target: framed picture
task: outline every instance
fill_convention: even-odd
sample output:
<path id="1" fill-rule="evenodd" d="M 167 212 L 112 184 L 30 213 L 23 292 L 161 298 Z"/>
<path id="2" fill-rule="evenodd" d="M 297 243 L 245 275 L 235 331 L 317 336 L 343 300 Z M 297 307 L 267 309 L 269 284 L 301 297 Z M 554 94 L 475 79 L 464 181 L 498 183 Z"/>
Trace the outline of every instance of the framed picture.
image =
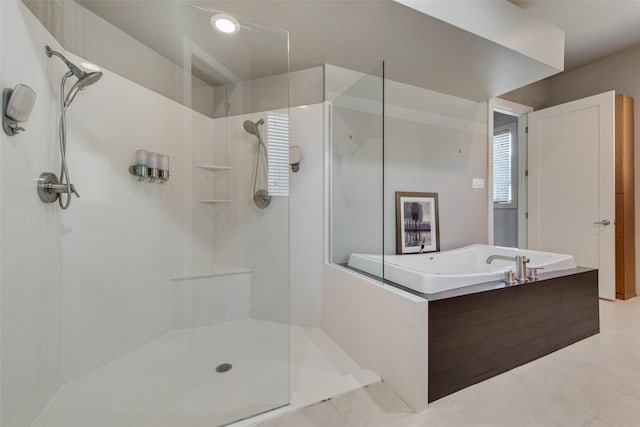
<path id="1" fill-rule="evenodd" d="M 439 251 L 438 198 L 438 193 L 396 192 L 396 250 L 397 254 L 404 254 Z"/>

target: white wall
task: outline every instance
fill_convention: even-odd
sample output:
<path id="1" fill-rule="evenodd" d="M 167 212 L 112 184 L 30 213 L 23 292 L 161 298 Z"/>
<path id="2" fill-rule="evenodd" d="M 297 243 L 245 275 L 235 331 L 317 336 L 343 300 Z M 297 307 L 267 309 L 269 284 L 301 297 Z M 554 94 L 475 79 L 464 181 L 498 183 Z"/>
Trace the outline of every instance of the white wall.
<path id="1" fill-rule="evenodd" d="M 170 330 L 171 286 L 170 279 L 184 262 L 189 262 L 191 253 L 184 253 L 191 237 L 184 225 L 191 221 L 187 207 L 191 202 L 191 194 L 183 192 L 183 180 L 190 178 L 191 172 L 182 160 L 192 147 L 209 142 L 212 133 L 211 120 L 147 89 L 105 70 L 102 80 L 78 95 L 68 114 L 68 159 L 71 178 L 82 197 L 74 200 L 67 211 L 57 213 L 63 221 L 62 241 L 64 262 L 63 311 L 64 344 L 63 349 L 63 381 L 68 382 Z M 165 185 L 138 181 L 126 171 L 137 148 L 171 155 L 171 179 Z M 53 65 L 49 74 L 53 79 L 65 72 L 62 63 L 52 61 Z M 46 170 L 57 170 L 56 162 L 52 161 Z M 56 144 L 53 136 L 45 143 Z"/>
<path id="2" fill-rule="evenodd" d="M 214 160 L 194 160 L 195 164 L 210 163 L 232 166 L 230 171 L 195 171 L 208 176 L 208 188 L 194 189 L 194 194 L 201 194 L 195 199 L 223 199 L 232 201 L 227 204 L 194 204 L 194 214 L 206 215 L 213 224 L 213 235 L 209 243 L 212 247 L 210 264 L 214 266 L 227 266 L 247 268 L 252 271 L 251 308 L 252 317 L 277 321 L 289 322 L 289 197 L 274 196 L 269 206 L 263 210 L 256 207 L 253 202 L 253 181 L 257 143 L 256 137 L 246 132 L 243 127 L 243 121 L 248 120 L 255 122 L 261 118 L 267 120 L 267 112 L 263 112 L 213 120 L 216 135 L 209 144 L 214 146 Z M 267 141 L 266 126 L 262 126 L 260 132 Z M 264 182 L 264 178 L 259 178 L 259 182 Z"/>
<path id="3" fill-rule="evenodd" d="M 210 256 L 209 264 L 213 266 L 227 266 L 252 269 L 251 316 L 257 318 L 287 322 L 291 311 L 291 322 L 319 328 L 321 307 L 323 157 L 324 117 L 323 104 L 314 104 L 290 109 L 290 144 L 301 146 L 302 158 L 299 172 L 290 175 L 290 197 L 274 196 L 269 207 L 263 211 L 253 204 L 253 182 L 257 144 L 256 137 L 246 132 L 242 126 L 245 120 L 267 119 L 268 112 L 247 114 L 212 120 L 214 136 L 211 143 L 194 146 L 193 165 L 207 163 L 232 166 L 229 171 L 210 171 L 194 169 L 193 191 L 194 199 L 231 199 L 231 204 L 210 205 L 194 203 L 193 219 L 194 248 L 212 247 L 211 255 L 193 254 L 194 264 L 198 259 L 198 265 L 208 265 L 205 256 Z M 202 230 L 210 230 L 212 237 L 211 242 L 197 240 Z M 267 126 L 259 127 L 264 140 L 268 139 Z"/>
<path id="4" fill-rule="evenodd" d="M 369 101 L 374 104 L 371 110 L 361 109 L 361 104 L 356 97 L 341 99 L 333 102 L 331 118 L 331 178 L 328 182 L 331 186 L 331 216 L 330 237 L 332 262 L 346 263 L 350 254 L 355 252 L 379 254 L 383 252 L 383 155 L 382 132 L 382 104 L 375 101 Z"/>
<path id="5" fill-rule="evenodd" d="M 323 226 L 324 166 L 324 142 L 326 127 L 324 104 L 317 104 L 304 107 L 291 108 L 289 112 L 290 116 L 290 144 L 299 146 L 301 150 L 300 172 L 290 174 L 291 236 L 291 323 L 312 327 L 320 327 L 320 322 L 322 303 L 322 275 L 324 232 Z"/>
<path id="6" fill-rule="evenodd" d="M 418 412 L 427 408 L 428 366 L 428 324 L 428 304 L 426 300 L 392 287 L 382 286 L 372 280 L 338 266 L 326 264 L 324 268 L 325 279 L 323 289 L 323 298 L 325 302 L 322 319 L 323 330 L 362 367 L 371 369 L 382 377 L 403 400 Z"/>
<path id="7" fill-rule="evenodd" d="M 4 146 L 3 167 L 3 198 L 18 190 L 15 203 L 4 205 L 3 227 L 8 233 L 3 240 L 3 301 L 11 308 L 4 311 L 6 330 L 2 340 L 6 350 L 2 362 L 8 369 L 14 358 L 16 365 L 9 370 L 18 373 L 21 369 L 57 377 L 49 383 L 54 390 L 56 381 L 68 382 L 169 330 L 171 296 L 169 280 L 184 260 L 184 249 L 190 242 L 183 225 L 190 222 L 183 207 L 191 200 L 182 193 L 182 142 L 184 129 L 198 128 L 189 139 L 192 144 L 209 140 L 211 120 L 105 70 L 101 81 L 79 94 L 68 112 L 68 157 L 71 178 L 82 198 L 73 200 L 69 210 L 61 211 L 57 204 L 45 205 L 36 197 L 34 180 L 42 171 L 58 171 L 57 134 L 59 77 L 67 70 L 59 60 L 45 57 L 43 50 L 45 43 L 59 49 L 54 40 L 20 2 L 2 2 L 7 22 L 3 27 L 15 42 L 3 46 L 3 84 L 9 87 L 21 80 L 33 86 L 39 96 L 28 132 Z M 126 172 L 136 148 L 143 148 L 171 155 L 173 176 L 169 183 L 160 185 L 138 182 Z M 11 336 L 19 331 L 21 342 L 41 346 L 50 343 L 45 356 L 11 344 Z M 19 384 L 10 383 L 3 402 L 7 407 L 18 396 Z M 28 327 L 19 328 L 21 321 L 11 316 L 26 316 L 38 332 L 28 333 Z M 21 297 L 10 289 L 18 277 L 26 282 L 18 292 L 27 292 Z M 38 366 L 28 366 L 29 354 L 52 361 L 33 360 Z M 5 420 L 11 419 L 14 409 L 5 411 Z M 39 292 L 29 286 L 43 286 Z M 185 110 L 190 121 L 183 122 Z M 42 267 L 34 260 L 45 260 Z M 29 143 L 16 144 L 21 139 Z M 33 388 L 43 388 L 34 382 Z"/>
<path id="8" fill-rule="evenodd" d="M 51 112 L 55 94 L 46 70 L 51 62 L 44 54 L 43 46 L 51 40 L 44 31 L 30 31 L 38 28 L 37 22 L 19 1 L 2 1 L 1 5 L 0 38 L 2 46 L 0 83 L 3 88 L 13 87 L 19 83 L 27 84 L 37 92 L 38 99 L 24 133 L 11 138 L 0 132 L 0 192 L 2 199 L 0 218 L 0 262 L 1 339 L 2 403 L 0 424 L 4 427 L 27 426 L 57 389 L 61 378 L 61 359 L 60 346 L 62 339 L 61 316 L 62 253 L 59 249 L 59 240 L 63 230 L 62 218 L 54 207 L 42 204 L 36 196 L 34 181 L 43 171 L 48 170 L 57 154 L 57 147 L 52 143 L 57 121 Z"/>
<path id="9" fill-rule="evenodd" d="M 395 253 L 395 191 L 438 192 L 440 244 L 441 251 L 476 243 L 487 243 L 487 189 L 472 189 L 472 178 L 487 179 L 487 104 L 462 99 L 393 82 L 387 83 L 385 130 L 385 253 Z"/>
<path id="10" fill-rule="evenodd" d="M 193 275 L 183 278 L 176 278 L 172 280 L 172 292 L 173 310 L 172 329 L 177 330 L 211 325 L 221 322 L 248 319 L 250 312 L 251 272 L 245 269 L 218 273 L 199 276 Z"/>
<path id="11" fill-rule="evenodd" d="M 635 99 L 635 132 L 634 137 L 637 144 L 640 139 L 640 115 L 637 110 L 640 100 L 640 81 L 638 77 L 640 70 L 640 45 L 625 50 L 595 62 L 569 72 L 565 72 L 536 84 L 528 86 L 502 96 L 504 98 L 538 109 L 582 98 L 611 90 L 629 95 Z M 635 150 L 635 175 L 636 201 L 635 216 L 636 224 L 640 224 L 640 150 Z M 640 248 L 640 227 L 636 227 L 636 248 Z M 636 249 L 636 271 L 640 271 L 640 251 Z M 636 289 L 640 294 L 640 280 L 636 280 Z"/>

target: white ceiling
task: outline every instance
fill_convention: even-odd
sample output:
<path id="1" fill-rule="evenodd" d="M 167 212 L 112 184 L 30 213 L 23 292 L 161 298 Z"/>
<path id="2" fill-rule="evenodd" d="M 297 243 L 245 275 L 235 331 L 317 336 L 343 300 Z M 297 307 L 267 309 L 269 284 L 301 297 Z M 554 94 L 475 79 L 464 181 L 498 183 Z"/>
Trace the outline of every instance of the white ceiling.
<path id="1" fill-rule="evenodd" d="M 565 31 L 565 70 L 574 69 L 640 43 L 640 0 L 509 0 L 513 3 L 537 17 L 553 24 Z"/>
<path id="2" fill-rule="evenodd" d="M 282 58 L 282 46 L 286 46 L 286 37 L 267 31 L 253 31 L 235 39 L 220 40 L 208 23 L 210 13 L 193 7 L 227 12 L 289 31 L 290 49 L 290 69 L 294 71 L 327 63 L 362 72 L 371 70 L 384 59 L 386 63 L 386 78 L 470 99 L 483 100 L 537 80 L 522 74 L 541 75 L 554 73 L 538 62 L 390 0 L 75 0 L 178 65 L 182 63 L 182 35 L 191 39 L 243 79 L 272 75 L 286 70 L 286 57 Z M 552 23 L 566 32 L 566 71 L 640 43 L 640 0 L 509 0 L 535 17 Z M 221 79 L 201 66 L 196 75 L 213 84 Z M 24 0 L 28 5 L 41 0 Z M 42 22 L 56 22 L 44 16 Z"/>
<path id="3" fill-rule="evenodd" d="M 322 65 L 326 63 L 361 72 L 369 72 L 385 60 L 385 76 L 389 79 L 469 99 L 483 100 L 517 88 L 557 72 L 549 65 L 390 0 L 162 0 L 150 1 L 128 0 L 75 0 L 87 8 L 178 65 L 182 64 L 181 44 L 183 34 L 243 79 L 272 75 L 282 61 L 276 57 L 285 45 L 279 37 L 272 38 L 265 32 L 248 35 L 242 40 L 221 40 L 208 23 L 212 11 L 220 11 L 289 31 L 290 69 L 294 71 Z M 197 76 L 206 81 L 216 82 L 202 73 Z"/>

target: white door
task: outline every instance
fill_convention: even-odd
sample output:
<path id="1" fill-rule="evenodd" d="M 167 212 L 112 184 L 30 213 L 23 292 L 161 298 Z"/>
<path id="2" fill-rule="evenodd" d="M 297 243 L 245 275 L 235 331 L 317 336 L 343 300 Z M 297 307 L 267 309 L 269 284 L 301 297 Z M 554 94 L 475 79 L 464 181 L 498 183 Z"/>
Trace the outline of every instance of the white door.
<path id="1" fill-rule="evenodd" d="M 528 205 L 529 211 L 528 230 L 529 248 L 574 255 L 577 265 L 599 269 L 599 294 L 601 298 L 615 299 L 615 232 L 614 228 L 615 206 L 615 159 L 615 92 L 601 94 L 537 111 L 529 114 L 528 163 Z"/>

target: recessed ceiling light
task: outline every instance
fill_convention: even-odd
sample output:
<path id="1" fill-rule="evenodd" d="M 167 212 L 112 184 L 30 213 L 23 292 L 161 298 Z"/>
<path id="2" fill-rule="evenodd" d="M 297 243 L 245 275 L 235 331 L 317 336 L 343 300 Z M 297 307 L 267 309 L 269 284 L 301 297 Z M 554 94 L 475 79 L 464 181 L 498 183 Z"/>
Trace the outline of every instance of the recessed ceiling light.
<path id="1" fill-rule="evenodd" d="M 237 20 L 231 16 L 223 14 L 214 14 L 211 19 L 211 24 L 214 28 L 223 33 L 228 34 L 236 34 L 239 30 L 239 24 Z"/>

